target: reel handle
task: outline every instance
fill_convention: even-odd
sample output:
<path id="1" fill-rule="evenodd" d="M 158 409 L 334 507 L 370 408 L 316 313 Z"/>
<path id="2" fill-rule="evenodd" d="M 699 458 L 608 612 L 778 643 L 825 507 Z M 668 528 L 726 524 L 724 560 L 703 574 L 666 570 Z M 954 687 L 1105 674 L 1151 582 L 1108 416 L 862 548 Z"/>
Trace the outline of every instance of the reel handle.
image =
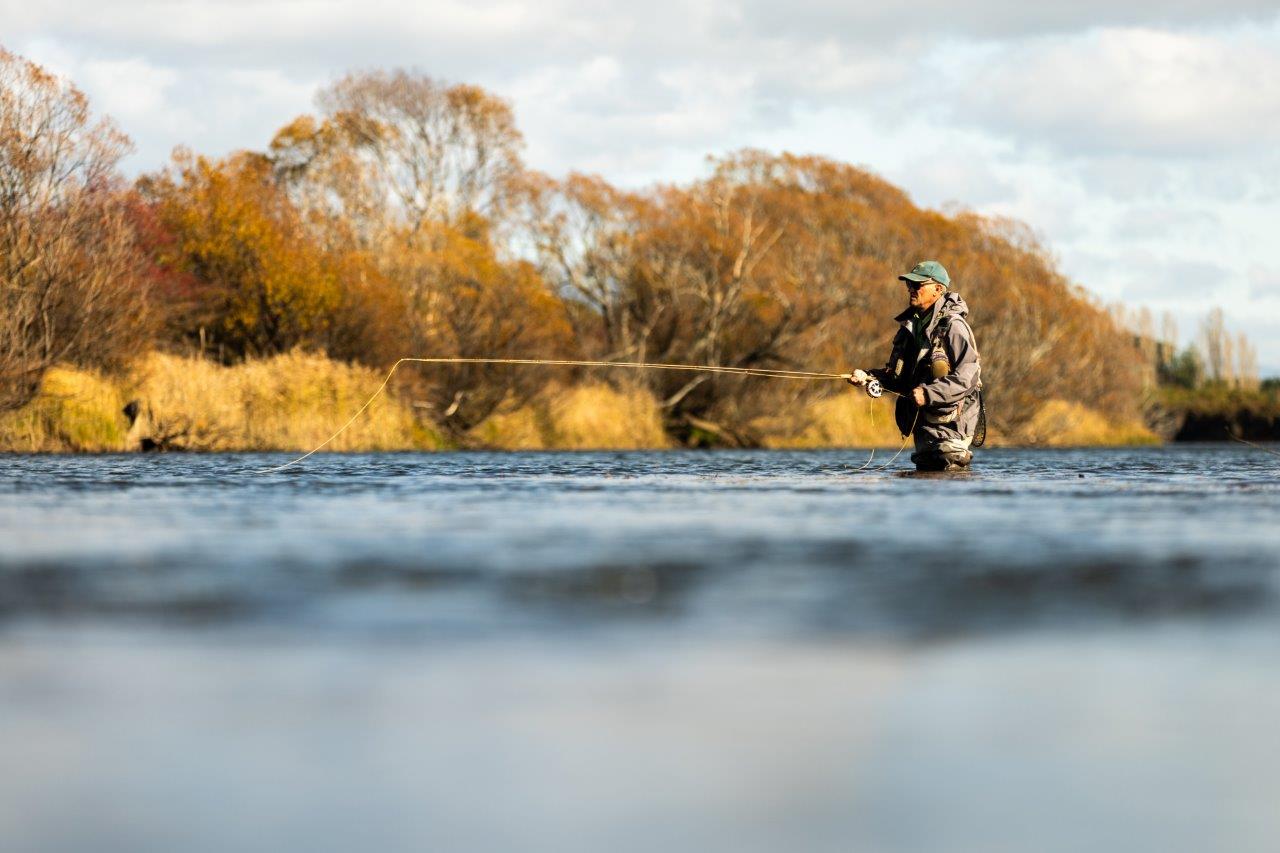
<path id="1" fill-rule="evenodd" d="M 870 398 L 878 398 L 882 396 L 883 392 L 883 387 L 878 379 L 868 377 L 866 381 L 860 384 Z M 841 374 L 840 376 L 851 384 L 856 384 L 853 380 L 853 374 Z"/>

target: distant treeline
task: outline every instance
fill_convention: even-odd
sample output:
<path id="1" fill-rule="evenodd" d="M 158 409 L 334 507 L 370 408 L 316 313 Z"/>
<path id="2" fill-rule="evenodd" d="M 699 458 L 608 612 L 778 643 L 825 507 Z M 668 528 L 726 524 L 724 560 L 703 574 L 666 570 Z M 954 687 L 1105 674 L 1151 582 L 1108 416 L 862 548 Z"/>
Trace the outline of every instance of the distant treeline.
<path id="1" fill-rule="evenodd" d="M 827 159 L 747 150 L 714 159 L 704 180 L 629 192 L 588 174 L 555 178 L 526 169 L 510 104 L 477 86 L 448 84 L 401 70 L 351 74 L 318 93 L 316 112 L 285 123 L 265 148 L 218 159 L 179 149 L 168 167 L 129 183 L 117 171 L 129 141 L 109 120 L 95 118 L 80 91 L 15 54 L 0 54 L 0 411 L 22 407 L 36 395 L 46 371 L 59 364 L 108 372 L 152 351 L 202 356 L 229 366 L 301 350 L 380 369 L 403 356 L 577 358 L 839 371 L 882 363 L 904 293 L 895 276 L 923 258 L 941 258 L 974 312 L 992 429 L 1008 438 L 1020 436 L 1050 399 L 1074 404 L 1117 422 L 1136 422 L 1148 401 L 1154 364 L 1141 339 L 1063 274 L 1025 225 L 968 213 L 948 215 L 915 206 L 903 191 L 862 169 Z M 754 444 L 762 419 L 808 407 L 841 387 L 657 372 L 624 378 L 652 394 L 668 436 L 683 443 Z M 471 366 L 405 370 L 396 391 L 418 417 L 444 436 L 465 436 L 488 419 L 530 404 L 549 386 L 546 370 Z M 571 385 L 588 378 L 560 372 L 554 380 Z"/>
<path id="2" fill-rule="evenodd" d="M 1260 379 L 1255 347 L 1244 332 L 1228 332 L 1222 308 L 1214 307 L 1204 315 L 1191 341 L 1180 347 L 1177 326 L 1171 315 L 1164 314 L 1158 331 L 1152 315 L 1146 308 L 1135 311 L 1115 308 L 1117 322 L 1134 330 L 1135 341 L 1151 370 L 1146 384 L 1144 420 L 1161 438 L 1178 441 L 1222 441 L 1232 436 L 1256 440 L 1280 440 L 1280 379 Z"/>

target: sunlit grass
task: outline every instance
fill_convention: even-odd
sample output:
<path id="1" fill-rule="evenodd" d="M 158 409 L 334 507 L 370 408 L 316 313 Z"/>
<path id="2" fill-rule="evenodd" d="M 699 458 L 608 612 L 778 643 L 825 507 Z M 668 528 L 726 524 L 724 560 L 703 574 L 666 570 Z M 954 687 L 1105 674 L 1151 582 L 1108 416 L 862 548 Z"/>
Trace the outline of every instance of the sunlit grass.
<path id="1" fill-rule="evenodd" d="M 1121 446 L 1158 444 L 1160 439 L 1148 428 L 1139 422 L 1120 422 L 1112 420 L 1080 403 L 1061 400 L 1050 400 L 1044 404 L 1013 442 L 998 442 L 1056 447 L 1071 446 Z"/>
<path id="2" fill-rule="evenodd" d="M 315 448 L 344 424 L 376 390 L 385 376 L 381 372 L 300 352 L 228 367 L 204 360 L 153 354 L 139 367 L 137 395 L 144 403 L 143 416 L 147 422 L 137 431 L 163 446 L 202 451 L 264 450 L 300 451 Z M 438 448 L 441 444 L 437 435 L 417 422 L 406 405 L 385 393 L 326 449 L 338 451 L 384 451 Z"/>
<path id="3" fill-rule="evenodd" d="M 818 400 L 796 414 L 772 418 L 759 425 L 764 435 L 764 444 L 769 447 L 784 448 L 860 447 L 899 447 L 903 440 L 894 423 L 892 398 L 874 400 L 852 389 L 846 393 Z"/>
<path id="4" fill-rule="evenodd" d="M 139 361 L 130 375 L 112 380 L 88 371 L 56 368 L 47 373 L 38 397 L 22 409 L 0 416 L 0 449 L 23 452 L 139 450 L 144 444 L 160 449 L 206 451 L 310 450 L 325 440 L 349 419 L 381 384 L 383 373 L 299 352 L 229 367 L 201 359 L 152 353 Z M 443 445 L 437 434 L 415 420 L 407 405 L 385 394 L 328 447 L 336 451 L 436 449 Z M 123 409 L 130 400 L 137 403 L 138 419 L 131 427 Z"/>
<path id="5" fill-rule="evenodd" d="M 46 373 L 37 397 L 21 409 L 0 415 L 0 450 L 22 452 L 91 452 L 122 451 L 128 449 L 129 422 L 123 412 L 125 402 L 119 385 L 95 372 L 56 367 Z"/>
<path id="6" fill-rule="evenodd" d="M 555 388 L 542 398 L 513 412 L 492 416 L 474 430 L 471 437 L 486 446 L 504 449 L 653 449 L 671 446 L 671 442 L 663 430 L 660 409 L 651 394 L 639 387 L 616 388 L 602 383 L 591 383 L 578 386 Z"/>

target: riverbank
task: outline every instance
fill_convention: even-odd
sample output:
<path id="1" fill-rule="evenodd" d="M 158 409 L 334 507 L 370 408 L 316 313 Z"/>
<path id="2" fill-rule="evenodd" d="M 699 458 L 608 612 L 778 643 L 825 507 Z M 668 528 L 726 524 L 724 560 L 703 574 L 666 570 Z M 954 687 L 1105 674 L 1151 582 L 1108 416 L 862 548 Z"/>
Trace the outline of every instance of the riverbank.
<path id="1" fill-rule="evenodd" d="M 24 408 L 0 416 L 0 452 L 50 453 L 160 451 L 224 452 L 307 451 L 321 444 L 356 412 L 383 381 L 383 372 L 314 355 L 296 352 L 228 367 L 203 359 L 154 353 L 141 358 L 127 374 L 115 376 L 63 367 L 48 371 L 38 396 Z M 663 428 L 661 406 L 645 388 L 590 381 L 574 385 L 550 384 L 534 401 L 496 413 L 463 436 L 449 436 L 432 425 L 413 402 L 388 391 L 327 447 L 338 452 L 427 451 L 454 449 L 544 450 L 665 449 L 676 445 Z M 893 421 L 891 399 L 872 401 L 859 393 L 838 393 L 796 410 L 758 419 L 752 424 L 751 441 L 764 448 L 897 447 L 902 443 Z M 1140 423 L 1116 423 L 1077 401 L 1049 400 L 1017 433 L 1003 434 L 992 424 L 990 446 L 1123 446 L 1159 443 L 1159 436 Z"/>
<path id="2" fill-rule="evenodd" d="M 1280 398 L 1274 388 L 1244 389 L 1213 385 L 1196 389 L 1162 388 L 1157 399 L 1157 415 L 1153 420 L 1159 433 L 1169 441 L 1221 441 L 1232 435 L 1252 441 L 1280 441 Z"/>

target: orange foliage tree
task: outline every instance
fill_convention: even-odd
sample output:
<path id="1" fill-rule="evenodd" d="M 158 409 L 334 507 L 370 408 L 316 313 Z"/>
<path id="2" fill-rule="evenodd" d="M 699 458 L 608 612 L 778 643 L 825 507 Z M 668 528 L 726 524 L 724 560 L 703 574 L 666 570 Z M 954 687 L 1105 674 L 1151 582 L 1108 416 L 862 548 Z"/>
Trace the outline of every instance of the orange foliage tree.
<path id="1" fill-rule="evenodd" d="M 273 355 L 301 345 L 318 345 L 324 338 L 340 297 L 337 276 L 323 256 L 301 237 L 298 219 L 286 197 L 275 188 L 269 163 L 259 155 L 239 154 L 221 162 L 179 151 L 170 170 L 140 183 L 142 193 L 156 202 L 159 219 L 175 238 L 160 257 L 163 264 L 190 277 L 195 283 L 193 305 L 184 331 L 202 333 L 226 359 Z"/>
<path id="2" fill-rule="evenodd" d="M 934 223 L 928 233 L 939 255 L 949 258 L 947 265 L 956 287 L 964 292 L 974 313 L 972 318 L 982 356 L 984 386 L 991 423 L 1006 435 L 1015 436 L 1049 398 L 1080 402 L 1118 419 L 1135 419 L 1141 416 L 1146 378 L 1152 367 L 1133 336 L 1121 327 L 1104 307 L 1060 273 L 1052 256 L 1026 225 L 1015 221 L 963 214 Z"/>
<path id="3" fill-rule="evenodd" d="M 30 62 L 0 49 L 0 411 L 24 405 L 36 392 L 47 369 L 59 361 L 100 368 L 121 364 L 147 342 L 151 333 L 148 292 L 142 272 L 145 260 L 131 227 L 128 198 L 117 172 L 117 164 L 131 143 L 108 120 L 93 120 L 87 99 L 79 90 Z"/>
<path id="4" fill-rule="evenodd" d="M 348 75 L 320 94 L 323 116 L 298 118 L 278 132 L 270 147 L 273 165 L 317 237 L 327 244 L 371 253 L 381 274 L 397 289 L 405 323 L 400 354 L 477 357 L 533 357 L 563 355 L 571 336 L 563 304 L 551 295 L 534 267 L 505 252 L 494 231 L 504 220 L 521 166 L 518 154 L 521 141 L 508 104 L 475 86 L 442 84 L 420 75 L 399 71 Z M 402 387 L 432 419 L 454 433 L 463 433 L 504 405 L 518 405 L 545 385 L 545 377 L 527 369 L 470 365 L 430 368 L 404 374 Z"/>
<path id="5" fill-rule="evenodd" d="M 302 116 L 280 130 L 271 144 L 271 154 L 279 172 L 290 184 L 301 206 L 329 226 L 344 230 L 349 237 L 374 243 L 398 227 L 412 232 L 434 222 L 462 228 L 470 221 L 501 222 L 508 206 L 511 187 L 523 170 L 519 154 L 522 143 L 509 103 L 474 85 L 441 83 L 427 76 L 400 70 L 349 74 L 321 92 L 317 99 L 322 117 Z"/>
<path id="6" fill-rule="evenodd" d="M 529 263 L 501 259 L 491 241 L 475 234 L 475 226 L 462 231 L 439 223 L 418 232 L 419 239 L 403 239 L 400 250 L 384 258 L 385 273 L 401 287 L 408 318 L 407 352 L 485 358 L 563 358 L 571 333 L 563 304 L 550 293 L 535 268 Z M 546 386 L 547 374 L 531 367 L 460 364 L 428 366 L 405 374 L 403 390 L 419 398 L 436 423 L 457 434 L 464 433 L 501 408 L 520 406 Z"/>
<path id="7" fill-rule="evenodd" d="M 369 361 L 378 333 L 394 323 L 392 305 L 384 282 L 368 258 L 358 253 L 327 250 L 303 227 L 302 218 L 276 180 L 271 162 L 260 154 L 241 153 L 219 162 L 180 151 L 168 171 L 141 179 L 139 189 L 152 204 L 151 214 L 158 225 L 152 246 L 160 265 L 169 271 L 173 326 L 178 336 L 228 360 L 267 356 L 304 346 L 336 356 Z"/>

